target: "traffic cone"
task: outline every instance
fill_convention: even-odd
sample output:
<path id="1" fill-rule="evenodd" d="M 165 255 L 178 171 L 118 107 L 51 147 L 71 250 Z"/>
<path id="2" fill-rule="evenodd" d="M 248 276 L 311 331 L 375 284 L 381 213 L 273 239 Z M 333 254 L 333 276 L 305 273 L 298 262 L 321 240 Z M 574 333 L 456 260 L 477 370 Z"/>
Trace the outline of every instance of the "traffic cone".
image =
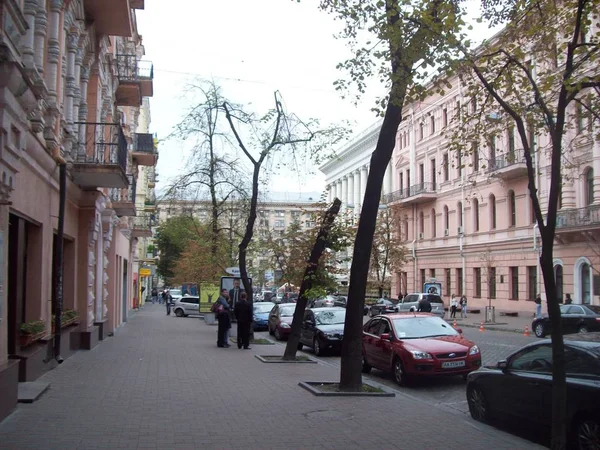
<path id="1" fill-rule="evenodd" d="M 479 330 L 480 332 L 484 332 L 485 331 L 484 329 L 483 320 L 480 324 Z"/>
<path id="2" fill-rule="evenodd" d="M 456 328 L 457 327 L 457 323 L 456 318 L 453 323 L 453 327 Z"/>
<path id="3" fill-rule="evenodd" d="M 526 326 L 525 329 L 524 337 L 525 336 L 527 337 L 530 336 L 530 334 L 528 326 Z"/>

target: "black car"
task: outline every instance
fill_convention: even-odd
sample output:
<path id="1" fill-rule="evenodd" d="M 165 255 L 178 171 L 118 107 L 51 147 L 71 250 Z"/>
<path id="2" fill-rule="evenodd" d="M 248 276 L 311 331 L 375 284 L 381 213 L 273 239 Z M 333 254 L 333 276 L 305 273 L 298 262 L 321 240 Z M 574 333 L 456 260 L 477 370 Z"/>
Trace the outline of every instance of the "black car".
<path id="1" fill-rule="evenodd" d="M 600 331 L 600 306 L 592 305 L 571 304 L 569 305 L 561 305 L 560 309 L 563 334 L 581 333 L 597 331 Z M 537 337 L 542 338 L 551 333 L 551 327 L 549 317 L 545 316 L 544 317 L 535 319 L 532 323 L 531 329 Z"/>
<path id="2" fill-rule="evenodd" d="M 328 349 L 340 352 L 342 343 L 346 309 L 339 307 L 326 307 L 306 310 L 301 329 L 300 342 L 297 348 L 301 349 L 305 345 L 313 348 L 315 355 L 320 356 Z"/>
<path id="3" fill-rule="evenodd" d="M 379 314 L 393 313 L 399 311 L 399 309 L 391 300 L 381 298 L 376 301 L 376 303 L 370 306 L 369 312 L 369 316 L 373 317 Z"/>
<path id="4" fill-rule="evenodd" d="M 494 367 L 484 367 L 468 374 L 467 399 L 471 416 L 476 420 L 485 422 L 493 418 L 511 417 L 543 431 L 548 432 L 552 422 L 552 352 L 550 339 L 525 346 Z M 586 342 L 567 339 L 565 343 L 565 349 L 567 380 L 567 419 L 568 441 L 576 449 L 596 448 L 600 438 L 600 342 Z"/>
<path id="5" fill-rule="evenodd" d="M 334 306 L 338 307 L 342 307 L 345 308 L 347 304 L 347 298 L 343 296 L 336 296 L 334 302 Z"/>

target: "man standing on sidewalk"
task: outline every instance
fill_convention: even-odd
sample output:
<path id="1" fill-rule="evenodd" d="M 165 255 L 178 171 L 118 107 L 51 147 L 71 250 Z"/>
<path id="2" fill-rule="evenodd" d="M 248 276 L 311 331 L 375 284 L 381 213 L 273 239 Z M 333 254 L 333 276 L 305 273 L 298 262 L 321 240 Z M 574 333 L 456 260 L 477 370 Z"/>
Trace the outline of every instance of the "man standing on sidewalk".
<path id="1" fill-rule="evenodd" d="M 537 295 L 534 301 L 536 305 L 536 318 L 541 318 L 542 316 L 542 302 L 540 294 L 537 294 Z"/>
<path id="2" fill-rule="evenodd" d="M 235 315 L 237 322 L 237 341 L 238 349 L 244 348 L 245 349 L 250 349 L 249 345 L 250 327 L 253 319 L 253 315 L 250 304 L 247 300 L 247 296 L 245 292 L 241 292 L 239 299 L 235 306 Z"/>

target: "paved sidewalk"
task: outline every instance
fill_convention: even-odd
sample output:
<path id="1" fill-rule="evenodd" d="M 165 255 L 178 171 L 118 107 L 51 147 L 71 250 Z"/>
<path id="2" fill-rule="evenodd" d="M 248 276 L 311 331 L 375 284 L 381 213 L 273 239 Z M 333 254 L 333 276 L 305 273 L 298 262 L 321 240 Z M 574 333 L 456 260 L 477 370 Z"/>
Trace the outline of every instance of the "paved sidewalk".
<path id="1" fill-rule="evenodd" d="M 519 333 L 525 333 L 525 327 L 529 327 L 529 331 L 532 335 L 531 324 L 535 317 L 533 312 L 529 313 L 522 312 L 516 317 L 500 315 L 500 311 L 496 311 L 495 323 L 485 323 L 485 309 L 481 308 L 479 314 L 468 314 L 467 318 L 460 318 L 460 312 L 457 312 L 457 325 L 464 327 L 480 327 L 482 320 L 485 329 L 488 330 L 505 331 Z M 452 323 L 454 319 L 449 319 L 449 313 L 447 313 L 445 317 L 446 320 Z"/>
<path id="2" fill-rule="evenodd" d="M 42 378 L 52 384 L 50 389 L 36 404 L 22 405 L 0 425 L 0 449 L 95 449 L 99 448 L 176 449 L 417 449 L 517 449 L 542 448 L 529 442 L 473 421 L 461 415 L 445 411 L 398 392 L 396 398 L 356 398 L 314 397 L 297 385 L 299 381 L 338 380 L 338 370 L 330 364 L 264 364 L 255 359 L 254 354 L 282 354 L 283 346 L 254 346 L 252 350 L 222 349 L 216 347 L 216 327 L 206 325 L 198 319 L 167 317 L 161 305 L 147 305 L 111 338 L 89 352 L 79 352 Z"/>

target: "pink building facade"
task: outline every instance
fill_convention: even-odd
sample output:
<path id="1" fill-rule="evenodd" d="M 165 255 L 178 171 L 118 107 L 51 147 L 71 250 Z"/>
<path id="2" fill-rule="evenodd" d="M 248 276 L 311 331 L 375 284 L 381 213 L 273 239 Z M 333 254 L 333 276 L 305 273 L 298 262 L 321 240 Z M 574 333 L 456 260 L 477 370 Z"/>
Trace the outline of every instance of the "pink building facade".
<path id="1" fill-rule="evenodd" d="M 1 2 L 0 72 L 0 420 L 14 409 L 17 399 L 17 383 L 34 379 L 57 364 L 52 358 L 53 308 L 56 303 L 56 281 L 54 275 L 59 209 L 59 164 L 67 164 L 66 209 L 64 219 L 64 262 L 63 309 L 75 316 L 61 332 L 61 355 L 64 359 L 77 350 L 91 349 L 126 321 L 128 313 L 137 303 L 132 265 L 137 237 L 150 235 L 154 218 L 135 211 L 135 199 L 138 165 L 156 166 L 157 154 L 152 134 L 136 132 L 143 98 L 152 96 L 152 64 L 143 61 L 144 50 L 135 19 L 136 9 L 144 9 L 144 0 L 18 0 Z"/>
<path id="2" fill-rule="evenodd" d="M 398 211 L 401 217 L 400 231 L 406 239 L 409 255 L 406 265 L 396 274 L 392 284 L 392 294 L 421 292 L 424 283 L 432 278 L 442 283 L 444 300 L 449 301 L 451 294 L 466 295 L 471 308 L 482 308 L 491 304 L 498 311 L 533 313 L 535 296 L 539 293 L 545 298 L 542 275 L 538 263 L 541 242 L 539 238 L 527 187 L 527 172 L 518 138 L 508 129 L 492 141 L 472 147 L 463 156 L 448 152 L 446 134 L 456 124 L 452 121 L 463 101 L 459 80 L 453 79 L 451 88 L 443 96 L 433 95 L 421 102 L 406 105 L 405 118 L 399 129 L 392 163 L 394 192 L 383 196 L 383 202 Z M 593 124 L 581 121 L 565 139 L 570 165 L 565 168 L 554 252 L 554 265 L 560 299 L 569 293 L 575 303 L 598 304 L 600 297 L 600 246 L 596 241 L 600 233 L 600 143 L 593 140 Z M 544 151 L 535 151 L 534 162 L 538 174 L 537 184 L 543 211 L 546 207 L 550 176 L 550 163 Z M 544 148 L 547 138 L 537 130 L 531 130 L 530 138 L 535 140 L 535 148 Z M 577 120 L 576 111 L 572 111 L 573 120 Z"/>

